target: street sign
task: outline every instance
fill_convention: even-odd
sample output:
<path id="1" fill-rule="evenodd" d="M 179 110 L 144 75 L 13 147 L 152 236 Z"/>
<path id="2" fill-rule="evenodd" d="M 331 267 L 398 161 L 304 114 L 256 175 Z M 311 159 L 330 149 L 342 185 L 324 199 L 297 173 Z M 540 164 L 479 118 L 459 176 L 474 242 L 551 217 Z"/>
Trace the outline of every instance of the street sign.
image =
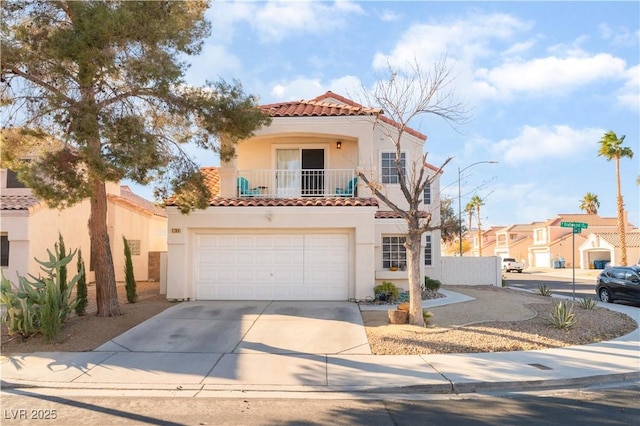
<path id="1" fill-rule="evenodd" d="M 561 228 L 562 227 L 572 228 L 572 255 L 573 259 L 572 263 L 573 275 L 573 299 L 575 302 L 575 234 L 581 233 L 582 229 L 588 228 L 588 224 L 583 222 L 564 222 L 564 221 L 560 223 Z"/>
<path id="2" fill-rule="evenodd" d="M 582 229 L 584 229 L 588 228 L 588 224 L 583 222 L 564 222 L 564 221 L 560 223 L 561 228 L 562 227 L 573 228 L 573 233 L 575 234 L 577 233 L 581 233 Z"/>

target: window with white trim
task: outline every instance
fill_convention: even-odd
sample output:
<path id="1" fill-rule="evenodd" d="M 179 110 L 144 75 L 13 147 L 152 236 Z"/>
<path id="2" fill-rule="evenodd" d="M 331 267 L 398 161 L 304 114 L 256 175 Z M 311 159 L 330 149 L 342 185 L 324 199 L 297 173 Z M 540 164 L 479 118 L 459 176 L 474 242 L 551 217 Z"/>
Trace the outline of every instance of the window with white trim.
<path id="1" fill-rule="evenodd" d="M 406 266 L 406 259 L 405 236 L 382 236 L 382 250 L 383 268 L 397 267 Z"/>
<path id="2" fill-rule="evenodd" d="M 425 257 L 425 266 L 432 266 L 433 264 L 432 242 L 432 240 L 431 235 L 426 235 L 425 238 L 426 238 L 425 243 L 425 251 L 424 249 Z"/>
<path id="3" fill-rule="evenodd" d="M 383 184 L 395 184 L 399 183 L 399 179 L 398 174 L 395 163 L 396 157 L 396 152 L 381 152 L 381 179 Z M 400 158 L 401 167 L 403 175 L 406 175 L 406 154 L 402 151 Z"/>
<path id="4" fill-rule="evenodd" d="M 424 190 L 423 199 L 423 203 L 426 205 L 430 205 L 431 203 L 431 186 L 430 184 L 426 184 Z"/>
<path id="5" fill-rule="evenodd" d="M 0 267 L 8 267 L 9 265 L 9 254 L 10 244 L 7 235 L 1 235 L 0 238 Z"/>

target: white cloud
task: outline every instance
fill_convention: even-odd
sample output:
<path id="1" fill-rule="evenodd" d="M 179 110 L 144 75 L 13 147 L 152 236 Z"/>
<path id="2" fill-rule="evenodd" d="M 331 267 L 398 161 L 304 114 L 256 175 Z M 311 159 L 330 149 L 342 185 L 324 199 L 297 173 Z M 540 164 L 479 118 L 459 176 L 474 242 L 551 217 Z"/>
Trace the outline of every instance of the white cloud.
<path id="1" fill-rule="evenodd" d="M 499 40 L 509 40 L 517 33 L 526 31 L 530 28 L 530 24 L 507 14 L 493 14 L 491 15 L 475 15 L 462 19 L 456 19 L 435 24 L 422 24 L 409 27 L 390 54 L 378 53 L 374 56 L 373 64 L 374 68 L 384 68 L 388 63 L 395 67 L 401 67 L 415 59 L 425 63 L 433 63 L 439 60 L 444 54 L 456 61 L 462 61 L 472 63 L 475 58 L 488 54 L 490 50 L 487 45 L 492 41 Z"/>
<path id="2" fill-rule="evenodd" d="M 283 83 L 275 84 L 269 93 L 276 101 L 310 99 L 325 93 L 327 91 L 331 91 L 347 97 L 351 97 L 355 93 L 359 92 L 361 85 L 360 80 L 354 76 L 345 76 L 323 83 L 321 79 L 305 78 L 303 77 Z"/>
<path id="3" fill-rule="evenodd" d="M 269 1 L 263 6 L 255 9 L 253 14 L 245 17 L 257 31 L 261 41 L 265 43 L 278 42 L 295 31 L 298 35 L 308 33 L 315 33 L 339 28 L 346 24 L 346 18 L 351 14 L 359 14 L 363 13 L 361 6 L 349 1 L 338 1 L 331 3 L 308 1 L 282 2 L 278 1 Z"/>
<path id="4" fill-rule="evenodd" d="M 201 55 L 205 60 L 194 61 L 187 72 L 187 79 L 191 84 L 202 85 L 207 80 L 213 81 L 218 79 L 218 77 L 228 74 L 237 74 L 241 69 L 241 61 L 236 55 L 228 51 L 226 46 L 209 44 L 204 46 Z"/>
<path id="5" fill-rule="evenodd" d="M 554 126 L 543 126 L 539 127 L 525 126 L 516 138 L 499 141 L 493 148 L 494 155 L 502 155 L 505 164 L 516 165 L 525 162 L 530 162 L 547 158 L 566 158 L 579 156 L 583 152 L 593 153 L 597 151 L 597 143 L 602 135 L 606 130 L 593 128 L 581 129 L 577 130 L 565 125 L 558 125 Z"/>
<path id="6" fill-rule="evenodd" d="M 636 45 L 640 37 L 640 31 L 636 30 L 635 32 L 628 29 L 624 27 L 617 27 L 613 30 L 608 24 L 604 23 L 598 26 L 598 30 L 600 35 L 603 40 L 611 41 L 612 44 L 620 46 L 626 46 L 630 47 Z"/>
<path id="7" fill-rule="evenodd" d="M 402 14 L 399 14 L 391 10 L 387 9 L 379 12 L 378 13 L 379 18 L 384 22 L 392 22 L 400 20 L 403 16 Z"/>
<path id="8" fill-rule="evenodd" d="M 640 65 L 628 69 L 626 73 L 627 80 L 623 87 L 620 90 L 618 94 L 618 100 L 623 106 L 635 111 L 640 110 Z"/>
<path id="9" fill-rule="evenodd" d="M 560 58 L 554 56 L 534 59 L 529 61 L 520 61 L 504 64 L 492 69 L 482 68 L 476 71 L 477 86 L 483 89 L 483 93 L 492 93 L 498 97 L 509 97 L 517 93 L 529 92 L 541 95 L 545 94 L 571 91 L 572 89 L 601 80 L 622 78 L 625 73 L 625 61 L 608 54 L 601 53 L 593 56 Z M 491 87 L 491 91 L 486 89 Z"/>

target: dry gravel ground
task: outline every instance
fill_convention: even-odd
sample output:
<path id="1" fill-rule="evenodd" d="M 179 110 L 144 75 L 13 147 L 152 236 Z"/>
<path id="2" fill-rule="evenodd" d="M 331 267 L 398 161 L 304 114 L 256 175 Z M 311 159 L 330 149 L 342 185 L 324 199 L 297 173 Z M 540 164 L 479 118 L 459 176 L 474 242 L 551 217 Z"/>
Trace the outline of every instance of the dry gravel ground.
<path id="1" fill-rule="evenodd" d="M 548 321 L 555 299 L 523 293 L 515 290 L 492 287 L 454 286 L 447 289 L 475 297 L 473 301 L 429 309 L 434 314 L 428 328 L 405 325 L 388 325 L 387 311 L 363 311 L 362 315 L 371 348 L 374 354 L 419 354 L 515 351 L 547 348 L 589 343 L 611 339 L 632 331 L 638 326 L 630 317 L 601 308 L 589 311 L 576 306 L 572 309 L 578 316 L 577 325 L 568 330 L 559 330 L 549 326 Z M 155 282 L 137 282 L 139 301 L 133 305 L 126 302 L 126 294 L 123 283 L 118 283 L 118 293 L 123 315 L 111 318 L 100 318 L 95 316 L 95 288 L 90 285 L 88 315 L 81 317 L 72 316 L 65 324 L 58 342 L 46 343 L 40 334 L 24 341 L 8 334 L 3 324 L 1 350 L 3 354 L 13 353 L 50 352 L 79 352 L 92 350 L 134 326 L 173 305 L 159 294 L 159 284 Z"/>
<path id="2" fill-rule="evenodd" d="M 443 288 L 470 296 L 476 300 L 428 309 L 434 314 L 426 328 L 407 325 L 388 325 L 386 311 L 363 311 L 362 315 L 373 354 L 424 354 L 498 352 L 532 350 L 593 343 L 618 337 L 633 331 L 637 326 L 636 322 L 628 316 L 599 307 L 592 310 L 582 309 L 578 300 L 572 308 L 577 317 L 576 325 L 568 329 L 559 329 L 552 326 L 549 321 L 557 299 L 504 288 L 480 286 L 452 286 Z"/>

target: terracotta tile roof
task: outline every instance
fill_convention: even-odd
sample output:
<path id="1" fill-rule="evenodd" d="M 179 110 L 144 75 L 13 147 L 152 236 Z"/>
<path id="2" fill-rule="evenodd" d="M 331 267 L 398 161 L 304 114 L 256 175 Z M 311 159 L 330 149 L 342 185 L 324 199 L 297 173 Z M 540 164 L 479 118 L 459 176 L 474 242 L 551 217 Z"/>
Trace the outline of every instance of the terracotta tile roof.
<path id="1" fill-rule="evenodd" d="M 564 221 L 571 222 L 582 222 L 587 223 L 590 227 L 597 226 L 617 226 L 617 217 L 601 217 L 598 215 L 588 214 L 559 214 L 554 218 L 549 220 L 547 224 L 549 226 L 560 226 L 560 223 Z M 627 225 L 631 226 L 630 224 Z"/>
<path id="2" fill-rule="evenodd" d="M 132 207 L 139 210 L 145 211 L 153 215 L 161 217 L 167 217 L 165 210 L 152 202 L 144 198 L 133 193 L 129 187 L 125 185 L 120 186 L 120 195 L 114 194 L 107 194 L 108 199 L 117 203 L 121 203 Z"/>
<path id="3" fill-rule="evenodd" d="M 357 107 L 335 103 L 327 103 L 310 100 L 303 100 L 299 101 L 287 102 L 264 105 L 259 108 L 268 112 L 273 117 L 309 117 L 332 116 L 362 116 L 377 115 L 381 113 L 380 109 Z"/>
<path id="4" fill-rule="evenodd" d="M 40 205 L 39 200 L 35 196 L 31 195 L 0 195 L 0 210 L 28 210 L 32 207 Z"/>
<path id="5" fill-rule="evenodd" d="M 215 207 L 299 207 L 348 207 L 355 206 L 359 207 L 378 206 L 378 201 L 374 198 L 327 197 L 284 198 L 264 198 L 258 197 L 236 198 L 228 198 L 218 197 L 210 201 L 210 206 Z"/>
<path id="6" fill-rule="evenodd" d="M 632 247 L 640 247 L 640 231 L 634 231 L 632 232 L 626 232 L 625 239 L 627 248 Z M 596 235 L 608 242 L 615 247 L 620 247 L 620 238 L 619 233 L 610 232 L 612 233 L 596 233 Z"/>
<path id="7" fill-rule="evenodd" d="M 394 127 L 399 128 L 400 124 L 383 115 L 384 111 L 379 108 L 366 107 L 351 100 L 335 93 L 329 91 L 324 94 L 310 100 L 304 100 L 270 104 L 261 106 L 262 110 L 268 112 L 273 117 L 289 117 L 332 116 L 376 116 L 382 121 Z M 422 140 L 426 140 L 427 136 L 414 129 L 407 127 L 404 131 Z"/>
<path id="8" fill-rule="evenodd" d="M 379 211 L 375 213 L 375 218 L 378 219 L 403 219 L 403 217 L 398 213 L 394 211 Z M 425 211 L 421 211 L 419 214 L 420 218 L 426 218 L 430 216 L 430 214 L 429 213 Z"/>
<path id="9" fill-rule="evenodd" d="M 210 192 L 213 198 L 220 196 L 220 178 L 219 173 L 217 167 L 202 167 L 200 170 L 204 177 L 204 181 Z"/>

